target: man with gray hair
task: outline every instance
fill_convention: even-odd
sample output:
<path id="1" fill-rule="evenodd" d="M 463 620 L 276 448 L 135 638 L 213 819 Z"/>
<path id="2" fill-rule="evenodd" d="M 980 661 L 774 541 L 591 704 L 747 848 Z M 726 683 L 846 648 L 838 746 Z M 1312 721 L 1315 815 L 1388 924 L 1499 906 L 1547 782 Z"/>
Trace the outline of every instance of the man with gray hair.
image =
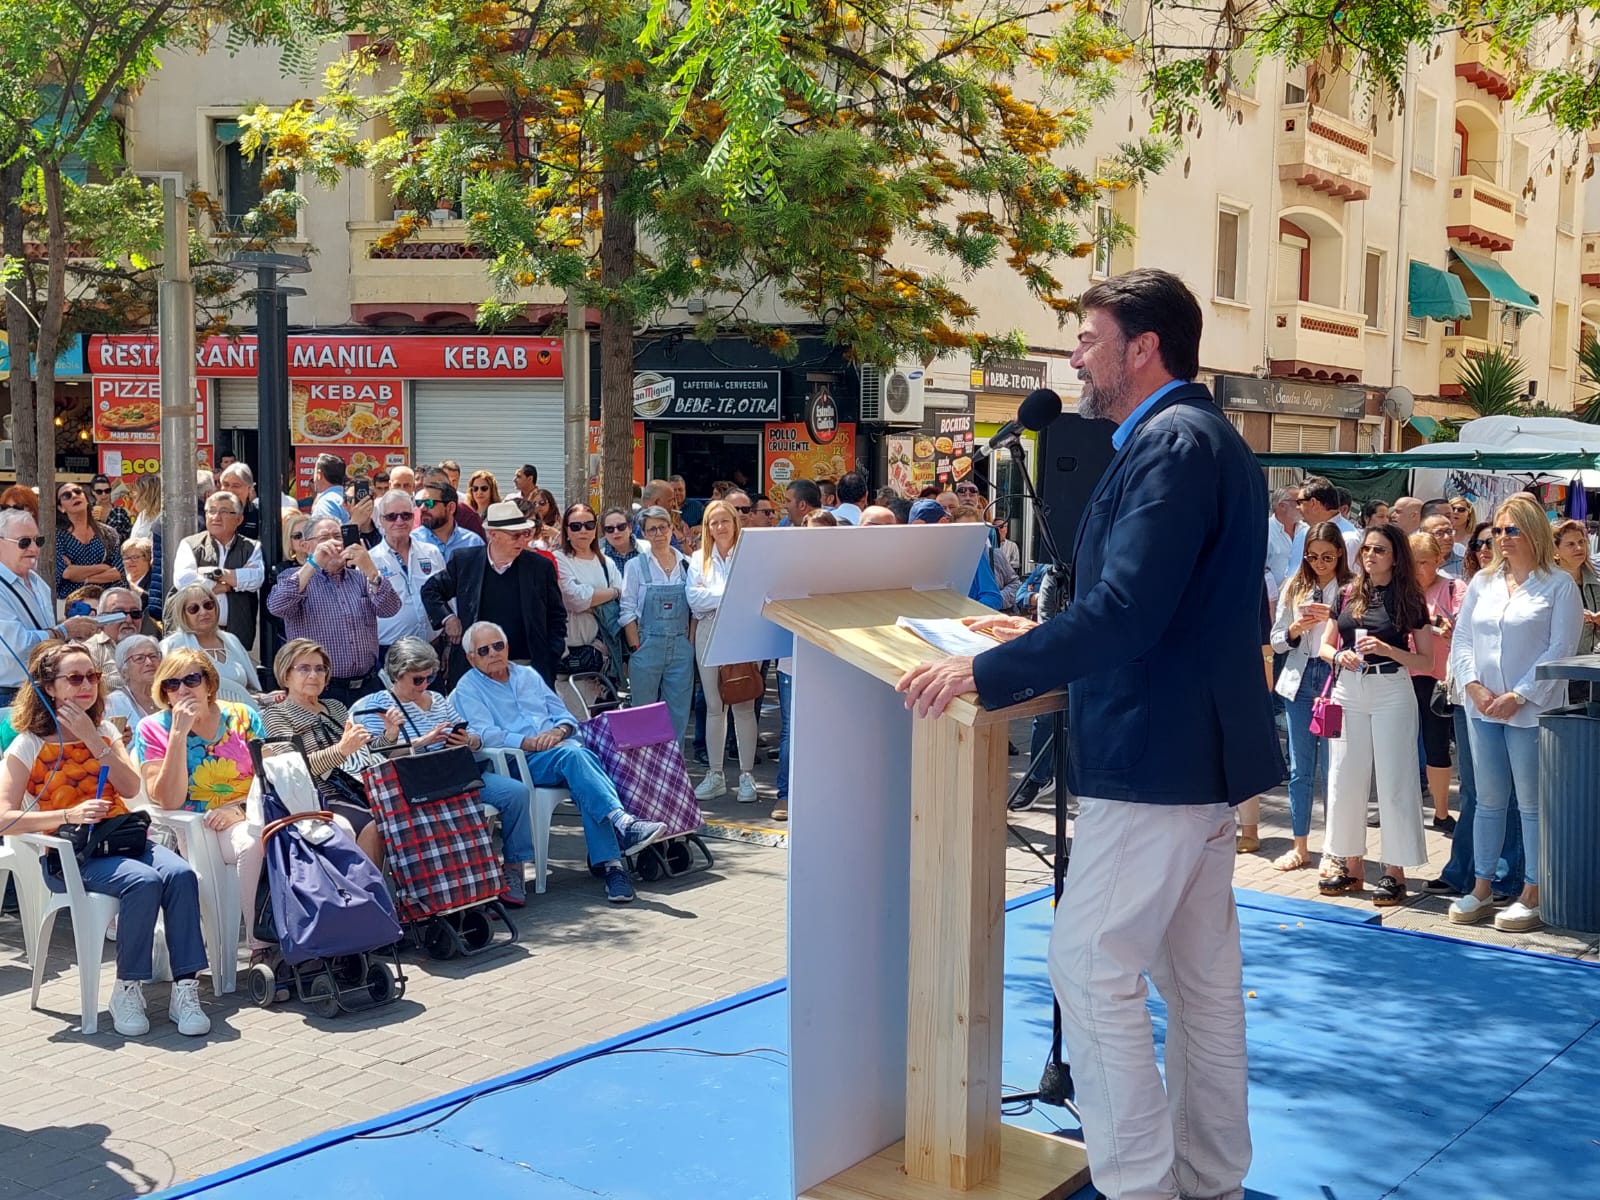
<path id="1" fill-rule="evenodd" d="M 53 625 L 54 600 L 52 586 L 36 573 L 43 545 L 34 517 L 24 509 L 4 509 L 0 511 L 0 639 L 10 652 L 0 651 L 0 705 L 10 705 L 27 677 L 25 663 L 32 650 L 42 642 L 63 638 L 72 638 L 86 641 L 100 630 L 94 618 L 73 617 Z"/>
<path id="2" fill-rule="evenodd" d="M 100 628 L 86 643 L 98 669 L 104 673 L 105 689 L 107 693 L 125 686 L 116 662 L 115 650 L 118 644 L 139 630 L 143 614 L 143 605 L 138 595 L 131 589 L 123 587 L 110 587 L 101 594 L 98 611 Z M 113 616 L 121 618 L 112 622 Z"/>
<path id="3" fill-rule="evenodd" d="M 423 585 L 432 577 L 443 574 L 446 568 L 444 555 L 436 545 L 412 536 L 416 521 L 416 508 L 409 492 L 392 488 L 376 500 L 374 510 L 383 539 L 370 551 L 372 562 L 401 598 L 402 606 L 396 615 L 378 618 L 379 658 L 386 658 L 390 647 L 404 637 L 414 637 L 430 644 L 440 632 L 430 620 L 422 596 Z"/>
<path id="4" fill-rule="evenodd" d="M 259 543 L 240 534 L 243 506 L 232 491 L 224 490 L 213 493 L 205 502 L 205 531 L 182 539 L 174 556 L 174 589 L 202 582 L 217 599 L 219 625 L 238 638 L 247 649 L 254 644 L 258 615 L 258 594 L 265 581 L 265 570 Z"/>
<path id="5" fill-rule="evenodd" d="M 218 477 L 220 488 L 235 496 L 241 506 L 243 517 L 239 530 L 240 535 L 252 540 L 259 540 L 260 520 L 260 505 L 255 493 L 255 481 L 249 465 L 236 461 L 223 469 Z"/>
<path id="6" fill-rule="evenodd" d="M 1295 487 L 1283 487 L 1274 492 L 1272 498 L 1272 510 L 1267 522 L 1267 552 L 1265 570 L 1266 583 L 1274 608 L 1283 584 L 1299 567 L 1299 562 L 1292 557 L 1296 540 L 1303 525 L 1299 517 L 1299 489 Z"/>
<path id="7" fill-rule="evenodd" d="M 494 622 L 478 621 L 465 630 L 462 644 L 472 668 L 456 686 L 449 699 L 485 747 L 515 750 L 523 756 L 532 787 L 566 787 L 581 814 L 589 860 L 604 869 L 607 898 L 612 903 L 628 903 L 635 897 L 623 860 L 660 839 L 667 832 L 664 823 L 638 820 L 624 810 L 615 787 L 596 756 L 577 737 L 577 722 L 535 669 L 510 662 L 506 632 Z"/>

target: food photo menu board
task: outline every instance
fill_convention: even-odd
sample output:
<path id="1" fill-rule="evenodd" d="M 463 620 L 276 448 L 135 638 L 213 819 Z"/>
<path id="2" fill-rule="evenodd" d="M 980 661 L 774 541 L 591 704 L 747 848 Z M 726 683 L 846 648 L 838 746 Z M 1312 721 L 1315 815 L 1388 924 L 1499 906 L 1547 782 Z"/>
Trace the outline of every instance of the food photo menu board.
<path id="1" fill-rule="evenodd" d="M 295 447 L 296 496 L 303 497 L 314 495 L 313 479 L 316 460 L 323 453 L 331 454 L 345 461 L 350 477 L 367 476 L 380 469 L 389 469 L 406 463 L 407 455 L 405 446 L 368 446 L 315 445 Z"/>
<path id="2" fill-rule="evenodd" d="M 823 445 L 813 441 L 804 423 L 777 423 L 764 426 L 763 457 L 764 482 L 768 497 L 781 509 L 790 479 L 831 480 L 835 482 L 846 472 L 854 469 L 856 458 L 856 425 L 840 422 L 833 431 L 832 440 Z"/>
<path id="3" fill-rule="evenodd" d="M 347 379 L 325 380 L 290 380 L 290 413 L 292 441 L 298 446 L 399 446 L 404 440 L 404 384 L 398 380 L 368 379 Z"/>
<path id="4" fill-rule="evenodd" d="M 93 438 L 97 444 L 120 444 L 160 443 L 161 391 L 159 377 L 95 377 L 92 391 Z M 197 380 L 195 396 L 198 441 L 210 442 L 209 380 Z"/>

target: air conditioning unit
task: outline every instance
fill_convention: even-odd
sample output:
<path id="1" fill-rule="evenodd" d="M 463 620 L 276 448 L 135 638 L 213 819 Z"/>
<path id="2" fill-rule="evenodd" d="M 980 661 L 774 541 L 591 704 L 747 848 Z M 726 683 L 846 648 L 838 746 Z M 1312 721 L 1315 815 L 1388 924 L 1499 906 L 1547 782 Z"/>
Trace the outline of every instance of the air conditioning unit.
<path id="1" fill-rule="evenodd" d="M 924 419 L 925 405 L 926 371 L 920 362 L 898 364 L 888 370 L 869 364 L 860 367 L 860 419 L 865 423 L 877 422 L 892 425 L 921 425 Z"/>

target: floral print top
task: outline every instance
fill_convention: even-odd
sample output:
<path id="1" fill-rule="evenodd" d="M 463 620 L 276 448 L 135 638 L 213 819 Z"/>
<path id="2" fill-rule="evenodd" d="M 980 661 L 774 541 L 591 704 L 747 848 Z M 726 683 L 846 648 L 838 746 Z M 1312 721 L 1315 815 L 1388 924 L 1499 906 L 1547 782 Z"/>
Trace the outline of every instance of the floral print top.
<path id="1" fill-rule="evenodd" d="M 189 778 L 188 799 L 184 805 L 185 809 L 198 812 L 245 799 L 255 775 L 247 743 L 252 739 L 265 740 L 265 730 L 259 714 L 244 705 L 227 701 L 217 701 L 221 715 L 217 738 L 209 740 L 191 730 L 186 740 L 186 762 Z M 171 727 L 171 711 L 162 711 L 140 721 L 134 743 L 135 756 L 143 763 L 163 761 L 168 752 Z"/>

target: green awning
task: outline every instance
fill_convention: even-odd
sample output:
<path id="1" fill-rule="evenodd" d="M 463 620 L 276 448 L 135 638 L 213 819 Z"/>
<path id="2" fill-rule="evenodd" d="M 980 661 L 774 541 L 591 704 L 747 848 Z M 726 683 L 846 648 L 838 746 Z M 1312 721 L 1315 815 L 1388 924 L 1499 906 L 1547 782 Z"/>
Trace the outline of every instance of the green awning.
<path id="1" fill-rule="evenodd" d="M 1413 317 L 1445 321 L 1471 317 L 1471 305 L 1462 282 L 1448 271 L 1437 269 L 1412 259 L 1409 264 L 1408 307 Z"/>
<path id="2" fill-rule="evenodd" d="M 1449 255 L 1468 269 L 1486 289 L 1491 299 L 1504 304 L 1508 307 L 1532 313 L 1539 311 L 1536 299 L 1512 278 L 1499 264 L 1487 257 L 1452 248 Z"/>

